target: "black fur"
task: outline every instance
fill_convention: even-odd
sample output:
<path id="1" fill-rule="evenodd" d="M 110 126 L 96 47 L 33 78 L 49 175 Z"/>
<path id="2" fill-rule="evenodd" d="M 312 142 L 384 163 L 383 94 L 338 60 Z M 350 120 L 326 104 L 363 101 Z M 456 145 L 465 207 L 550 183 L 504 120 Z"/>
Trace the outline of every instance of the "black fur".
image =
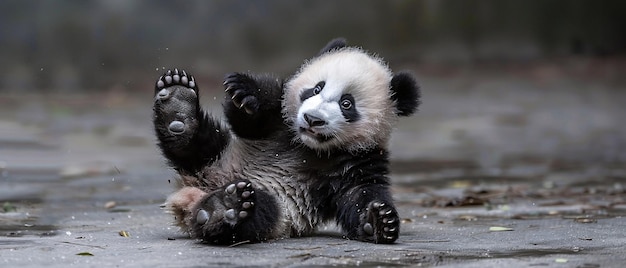
<path id="1" fill-rule="evenodd" d="M 325 220 L 335 219 L 346 233 L 347 238 L 364 241 L 370 241 L 378 243 L 392 243 L 398 238 L 399 224 L 398 214 L 393 206 L 392 198 L 389 191 L 388 166 L 388 154 L 384 149 L 377 148 L 354 155 L 348 152 L 335 151 L 327 156 L 309 156 L 314 158 L 310 165 L 303 167 L 302 172 L 310 174 L 315 180 L 311 187 L 312 200 L 316 200 L 319 210 L 325 212 L 323 216 Z M 390 214 L 379 215 L 371 213 L 372 205 L 377 202 L 386 205 Z M 364 225 L 369 223 L 373 225 L 375 232 L 367 235 L 363 230 Z M 390 228 L 385 232 L 382 221 L 389 222 Z"/>
<path id="2" fill-rule="evenodd" d="M 393 92 L 392 99 L 396 101 L 398 113 L 396 113 L 400 116 L 407 116 L 411 115 L 415 112 L 420 103 L 420 99 L 421 95 L 419 89 L 419 87 L 416 80 L 411 73 L 405 71 L 401 71 L 394 75 L 391 81 L 391 89 L 394 93 Z"/>
<path id="3" fill-rule="evenodd" d="M 308 89 L 304 90 L 301 94 L 300 99 L 301 102 L 303 102 L 307 99 L 320 93 L 323 89 L 325 85 L 325 81 L 322 81 L 315 85 L 315 87 Z"/>
<path id="4" fill-rule="evenodd" d="M 345 38 L 337 38 L 332 40 L 325 46 L 325 47 L 321 49 L 317 55 L 317 57 L 321 56 L 321 55 L 331 51 L 343 48 L 347 46 L 347 42 Z"/>
<path id="5" fill-rule="evenodd" d="M 360 119 L 360 115 L 355 105 L 355 101 L 354 97 L 350 94 L 344 94 L 338 102 L 338 104 L 341 109 L 342 115 L 346 118 L 347 122 L 354 122 L 359 120 Z M 345 101 L 349 102 L 349 107 L 344 107 L 343 103 Z"/>

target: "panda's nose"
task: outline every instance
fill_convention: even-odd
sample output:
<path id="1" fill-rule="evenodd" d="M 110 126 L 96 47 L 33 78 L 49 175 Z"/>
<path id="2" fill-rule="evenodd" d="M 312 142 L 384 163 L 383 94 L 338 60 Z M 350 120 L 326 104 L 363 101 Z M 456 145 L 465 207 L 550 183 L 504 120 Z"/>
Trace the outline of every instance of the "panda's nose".
<path id="1" fill-rule="evenodd" d="M 305 113 L 304 116 L 305 121 L 309 124 L 310 127 L 322 126 L 326 124 L 326 121 L 325 121 L 318 117 L 310 115 Z"/>

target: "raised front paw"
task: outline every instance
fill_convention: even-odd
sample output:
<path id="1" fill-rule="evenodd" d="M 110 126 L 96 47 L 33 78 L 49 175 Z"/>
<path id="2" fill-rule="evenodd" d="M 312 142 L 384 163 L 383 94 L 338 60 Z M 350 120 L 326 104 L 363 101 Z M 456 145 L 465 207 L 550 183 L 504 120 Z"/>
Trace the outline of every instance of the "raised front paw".
<path id="1" fill-rule="evenodd" d="M 195 220 L 194 229 L 195 236 L 202 238 L 211 242 L 215 238 L 221 237 L 226 231 L 225 229 L 231 228 L 252 216 L 254 209 L 255 192 L 249 181 L 245 180 L 241 180 L 227 185 L 220 190 L 214 192 L 201 201 L 199 205 L 195 210 L 193 220 Z"/>
<path id="2" fill-rule="evenodd" d="M 372 240 L 376 243 L 393 243 L 398 238 L 399 230 L 399 219 L 398 214 L 395 208 L 392 204 L 387 204 L 381 201 L 371 201 L 369 204 L 367 209 L 361 217 L 361 226 L 360 226 L 364 240 Z"/>
<path id="3" fill-rule="evenodd" d="M 183 148 L 192 136 L 197 127 L 198 123 L 199 104 L 198 97 L 198 89 L 194 78 L 183 71 L 179 72 L 176 68 L 174 71 L 169 70 L 157 80 L 155 87 L 154 106 L 154 122 L 158 137 L 162 141 L 166 141 L 171 144 L 164 145 L 172 147 L 172 149 Z"/>
<path id="4" fill-rule="evenodd" d="M 261 92 L 256 83 L 249 75 L 238 73 L 231 73 L 226 76 L 224 81 L 225 91 L 229 95 L 234 106 L 245 111 L 248 114 L 252 115 L 258 112 L 259 106 L 259 99 L 254 95 Z"/>

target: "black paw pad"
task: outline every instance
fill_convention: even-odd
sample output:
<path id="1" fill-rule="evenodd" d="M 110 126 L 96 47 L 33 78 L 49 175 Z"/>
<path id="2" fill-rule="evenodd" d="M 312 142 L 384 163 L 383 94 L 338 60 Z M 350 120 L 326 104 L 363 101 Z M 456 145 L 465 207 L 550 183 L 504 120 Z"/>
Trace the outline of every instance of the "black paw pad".
<path id="1" fill-rule="evenodd" d="M 254 94 L 258 93 L 259 89 L 253 79 L 247 75 L 238 73 L 234 73 L 226 76 L 224 81 L 225 91 L 229 95 L 234 106 L 245 111 L 247 114 L 252 115 L 258 112 L 259 106 L 259 102 L 257 98 Z"/>
<path id="2" fill-rule="evenodd" d="M 393 243 L 398 238 L 399 230 L 399 218 L 396 209 L 391 205 L 378 201 L 374 201 L 369 204 L 361 229 L 364 235 L 369 236 L 373 239 L 375 243 Z"/>
<path id="3" fill-rule="evenodd" d="M 185 129 L 185 125 L 184 123 L 180 121 L 174 120 L 169 124 L 168 129 L 172 134 L 180 134 L 184 133 Z"/>
<path id="4" fill-rule="evenodd" d="M 226 186 L 224 190 L 224 203 L 226 210 L 224 213 L 224 217 L 225 221 L 233 225 L 239 221 L 248 218 L 255 204 L 253 200 L 254 190 L 249 181 L 239 181 Z"/>
<path id="5" fill-rule="evenodd" d="M 197 94 L 197 84 L 194 77 L 192 75 L 188 75 L 184 70 L 178 71 L 178 69 L 173 70 L 175 71 L 169 70 L 157 80 L 155 87 L 155 93 L 157 96 L 157 98 L 169 98 L 170 92 L 166 88 L 177 85 L 189 88 L 194 94 Z"/>

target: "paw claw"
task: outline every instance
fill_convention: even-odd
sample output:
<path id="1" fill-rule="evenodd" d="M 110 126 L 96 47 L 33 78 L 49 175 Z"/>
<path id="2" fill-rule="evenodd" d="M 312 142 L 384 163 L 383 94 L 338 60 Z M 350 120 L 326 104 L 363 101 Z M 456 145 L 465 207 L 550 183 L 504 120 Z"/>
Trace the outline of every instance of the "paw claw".
<path id="1" fill-rule="evenodd" d="M 382 216 L 391 214 L 392 210 L 391 212 L 391 209 L 387 209 L 389 210 L 383 210 L 379 211 L 379 215 Z"/>
<path id="2" fill-rule="evenodd" d="M 248 216 L 248 212 L 244 211 L 240 211 L 239 214 L 239 218 L 240 218 L 242 219 L 247 217 Z"/>

